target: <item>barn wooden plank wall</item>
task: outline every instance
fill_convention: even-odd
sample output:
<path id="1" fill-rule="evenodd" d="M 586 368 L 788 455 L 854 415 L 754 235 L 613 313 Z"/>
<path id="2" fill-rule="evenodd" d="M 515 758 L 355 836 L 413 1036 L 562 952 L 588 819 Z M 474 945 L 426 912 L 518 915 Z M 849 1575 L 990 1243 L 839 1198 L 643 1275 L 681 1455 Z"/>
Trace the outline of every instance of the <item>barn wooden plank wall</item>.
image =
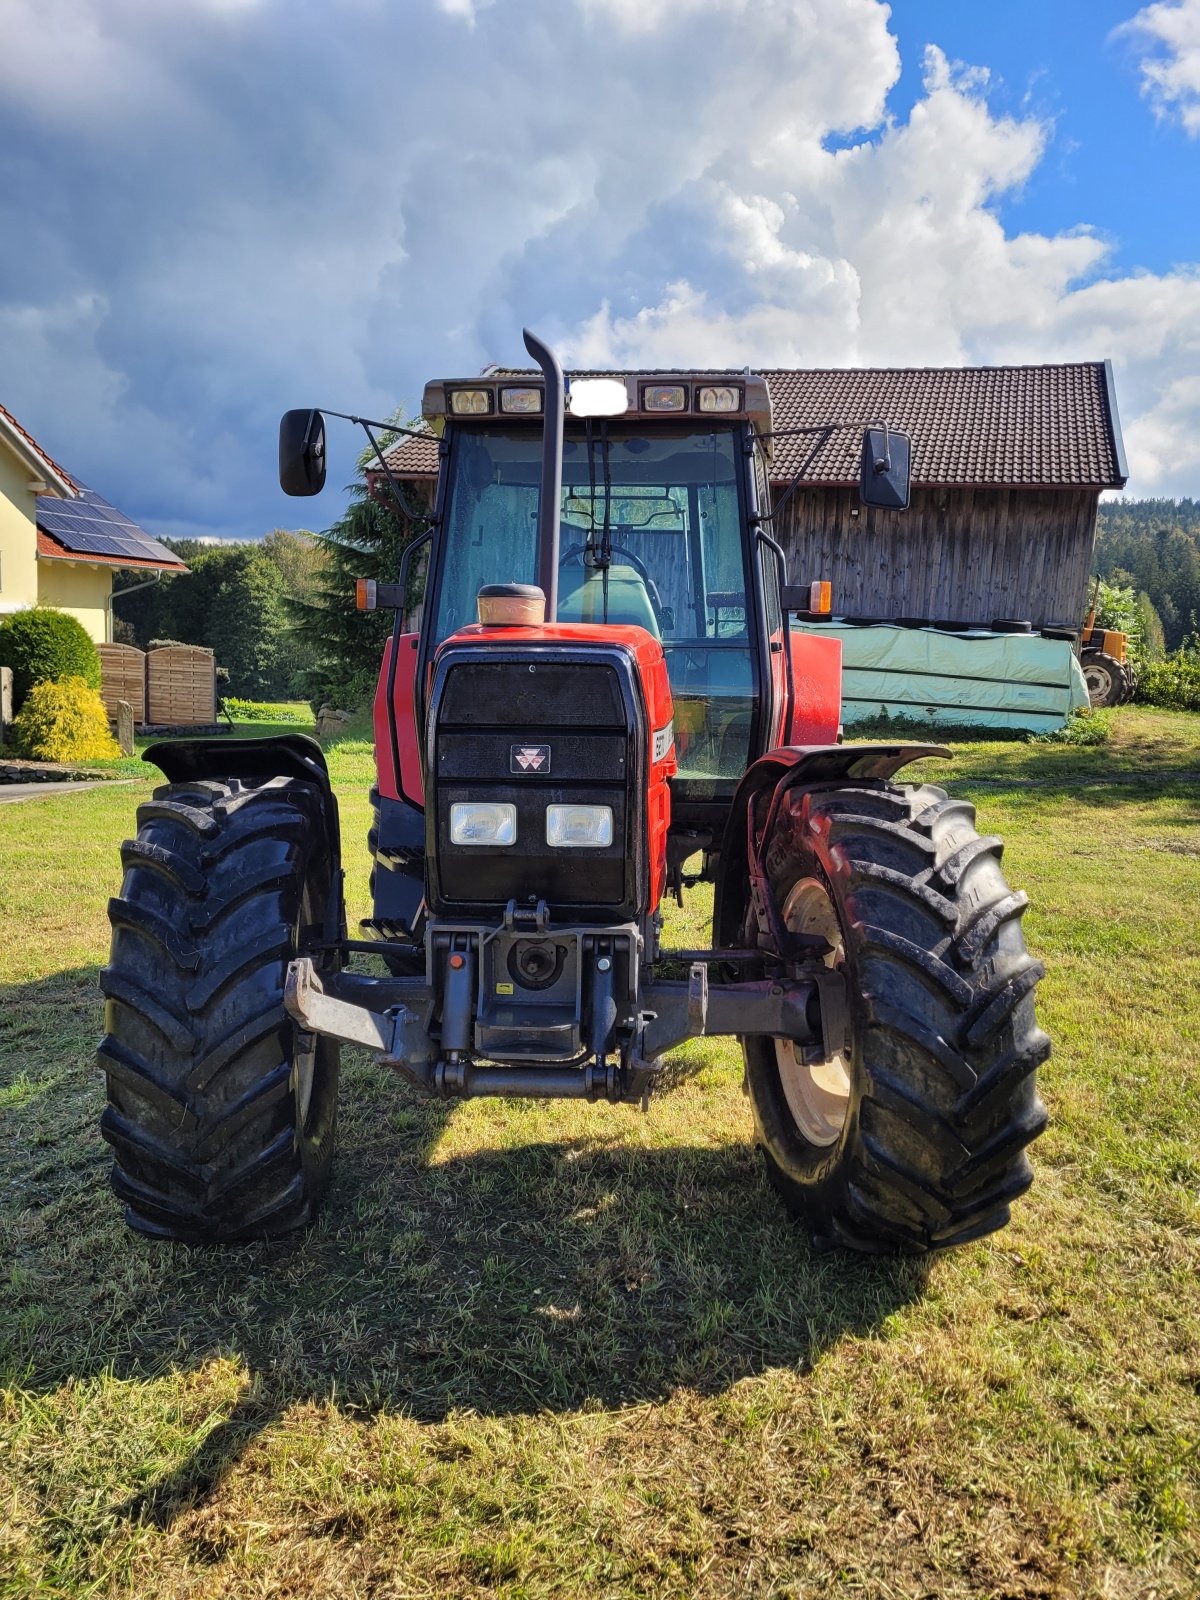
<path id="1" fill-rule="evenodd" d="M 132 646 L 118 643 L 105 643 L 98 646 L 102 676 L 101 695 L 110 720 L 116 721 L 118 701 L 125 700 L 132 706 L 135 725 L 144 725 L 146 720 L 146 658 L 144 652 Z"/>
<path id="2" fill-rule="evenodd" d="M 787 552 L 791 582 L 830 579 L 835 613 L 880 619 L 901 617 L 988 625 L 998 618 L 1026 618 L 1036 626 L 1079 627 L 1085 610 L 1095 534 L 1097 496 L 1094 490 L 969 489 L 914 488 L 907 513 L 882 513 L 861 507 L 856 488 L 813 488 L 796 493 L 774 531 Z"/>
<path id="3" fill-rule="evenodd" d="M 214 654 L 198 647 L 182 646 L 165 646 L 147 653 L 148 713 L 150 724 L 176 726 L 213 724 L 216 719 L 216 668 Z"/>

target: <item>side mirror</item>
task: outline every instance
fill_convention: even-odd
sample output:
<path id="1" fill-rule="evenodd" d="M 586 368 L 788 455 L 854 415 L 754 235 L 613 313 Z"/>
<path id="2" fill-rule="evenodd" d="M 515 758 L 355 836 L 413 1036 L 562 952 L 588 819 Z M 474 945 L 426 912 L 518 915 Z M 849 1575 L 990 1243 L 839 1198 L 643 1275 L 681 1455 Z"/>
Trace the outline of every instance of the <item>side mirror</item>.
<path id="1" fill-rule="evenodd" d="M 284 492 L 292 496 L 314 496 L 323 489 L 326 478 L 326 447 L 324 418 L 318 410 L 298 409 L 287 411 L 281 419 L 279 431 L 279 483 Z"/>
<path id="2" fill-rule="evenodd" d="M 910 496 L 911 444 L 908 435 L 881 425 L 868 427 L 863 433 L 860 475 L 860 497 L 863 504 L 882 509 L 903 510 L 908 508 Z"/>

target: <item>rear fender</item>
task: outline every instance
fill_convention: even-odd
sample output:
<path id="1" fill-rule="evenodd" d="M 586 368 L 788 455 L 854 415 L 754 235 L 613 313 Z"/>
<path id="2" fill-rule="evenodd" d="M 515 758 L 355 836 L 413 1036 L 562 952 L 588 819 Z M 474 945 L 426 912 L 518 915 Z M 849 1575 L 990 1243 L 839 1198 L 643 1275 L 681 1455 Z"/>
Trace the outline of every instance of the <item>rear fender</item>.
<path id="1" fill-rule="evenodd" d="M 932 745 L 863 743 L 781 747 L 766 754 L 748 768 L 736 791 L 723 836 L 714 894 L 713 945 L 717 947 L 741 945 L 749 892 L 748 861 L 748 816 L 751 799 L 772 795 L 777 789 L 862 780 L 887 780 L 908 763 L 927 757 L 949 758 L 951 753 L 946 747 Z"/>
<path id="2" fill-rule="evenodd" d="M 144 750 L 142 760 L 157 766 L 171 784 L 205 779 L 217 781 L 266 779 L 285 776 L 310 784 L 319 794 L 330 859 L 332 881 L 338 884 L 341 865 L 339 815 L 323 750 L 315 739 L 298 733 L 260 739 L 211 738 L 161 741 Z"/>

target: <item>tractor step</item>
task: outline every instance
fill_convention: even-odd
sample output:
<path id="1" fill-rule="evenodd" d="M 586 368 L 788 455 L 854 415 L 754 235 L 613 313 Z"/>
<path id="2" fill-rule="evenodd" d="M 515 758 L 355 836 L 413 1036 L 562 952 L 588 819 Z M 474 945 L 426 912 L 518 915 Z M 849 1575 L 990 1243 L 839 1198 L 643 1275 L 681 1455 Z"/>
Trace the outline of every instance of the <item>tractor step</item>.
<path id="1" fill-rule="evenodd" d="M 359 923 L 365 939 L 378 941 L 415 943 L 412 932 L 407 923 L 402 919 L 374 918 L 362 918 Z"/>

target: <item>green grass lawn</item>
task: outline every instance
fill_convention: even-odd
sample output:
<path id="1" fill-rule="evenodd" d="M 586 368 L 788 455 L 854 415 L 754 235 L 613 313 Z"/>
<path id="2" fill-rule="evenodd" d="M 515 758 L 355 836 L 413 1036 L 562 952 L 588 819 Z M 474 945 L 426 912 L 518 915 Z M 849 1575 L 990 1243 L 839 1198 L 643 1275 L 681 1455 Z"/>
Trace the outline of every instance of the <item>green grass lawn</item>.
<path id="1" fill-rule="evenodd" d="M 1040 1012 L 1056 1051 L 1041 1080 L 1052 1124 L 1032 1153 L 1038 1181 L 1004 1233 L 928 1264 L 813 1255 L 763 1181 L 732 1045 L 691 1045 L 686 1083 L 650 1109 L 491 1102 L 433 1104 L 347 1050 L 336 1178 L 319 1226 L 284 1243 L 204 1252 L 127 1234 L 108 1186 L 93 1049 L 102 1022 L 96 976 L 107 950 L 106 900 L 119 886 L 118 848 L 151 781 L 3 807 L 0 826 L 0 1595 L 549 1596 L 1188 1597 L 1200 1590 L 1200 718 L 1124 708 L 1103 747 L 965 743 L 939 778 L 977 803 L 981 830 L 1004 835 L 1008 878 L 1030 894 L 1026 936 L 1047 967 Z M 329 751 L 342 811 L 352 913 L 366 911 L 369 744 L 351 736 Z M 701 937 L 700 898 L 668 931 L 675 942 Z"/>

